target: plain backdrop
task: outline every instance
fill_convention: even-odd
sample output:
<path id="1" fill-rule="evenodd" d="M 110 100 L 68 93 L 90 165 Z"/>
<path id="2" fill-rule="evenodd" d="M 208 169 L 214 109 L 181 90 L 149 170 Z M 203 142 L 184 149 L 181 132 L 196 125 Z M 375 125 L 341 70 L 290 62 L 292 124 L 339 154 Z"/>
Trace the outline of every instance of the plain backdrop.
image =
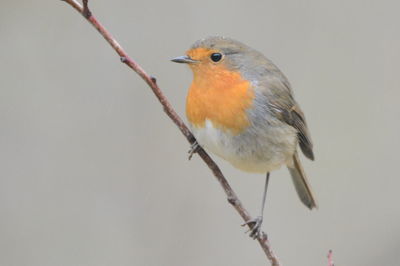
<path id="1" fill-rule="evenodd" d="M 61 1 L 21 1 L 1 0 L 0 9 L 0 266 L 18 266 L 195 265 L 269 265 L 258 244 L 246 235 L 240 218 L 227 202 L 224 193 L 204 163 L 195 155 L 191 161 L 187 160 L 188 143 L 166 115 L 152 93 L 140 78 L 123 64 L 105 41 L 76 11 Z M 400 266 L 399 143 L 400 129 L 399 116 L 400 22 L 398 1 L 346 0 L 328 1 L 210 1 L 127 1 L 91 0 L 92 12 L 113 34 L 132 57 L 157 79 L 160 86 L 180 115 L 184 116 L 185 96 L 193 75 L 186 66 L 171 63 L 168 59 L 181 55 L 198 39 L 211 35 L 223 35 L 237 39 L 261 51 L 276 63 L 291 81 L 297 99 L 306 114 L 315 147 L 316 161 L 312 162 L 301 157 L 316 193 L 320 207 L 316 212 L 307 210 L 297 198 L 287 170 L 283 168 L 272 173 L 263 227 L 283 265 L 319 266 L 327 264 L 326 254 L 332 248 L 336 265 L 367 266 Z M 215 158 L 245 205 L 254 216 L 258 213 L 265 176 L 239 172 L 221 159 Z"/>

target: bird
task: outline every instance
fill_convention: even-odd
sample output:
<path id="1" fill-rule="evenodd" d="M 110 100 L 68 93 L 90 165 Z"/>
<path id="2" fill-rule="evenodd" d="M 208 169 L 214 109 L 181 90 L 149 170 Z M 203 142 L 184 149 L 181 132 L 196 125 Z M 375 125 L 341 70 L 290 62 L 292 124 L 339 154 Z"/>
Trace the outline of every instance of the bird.
<path id="1" fill-rule="evenodd" d="M 302 203 L 310 209 L 317 208 L 317 202 L 299 158 L 298 146 L 307 159 L 314 160 L 313 145 L 304 114 L 294 97 L 291 85 L 286 77 L 277 66 L 260 52 L 238 41 L 227 37 L 217 36 L 212 36 L 196 41 L 184 55 L 170 60 L 174 62 L 187 64 L 193 72 L 193 79 L 188 91 L 186 99 L 186 116 L 191 130 L 196 140 L 190 152 L 195 152 L 198 145 L 227 161 L 235 167 L 245 172 L 256 173 L 262 173 L 266 175 L 260 215 L 244 224 L 250 226 L 250 237 L 254 238 L 260 237 L 268 185 L 271 171 L 277 170 L 284 165 L 288 168 L 298 195 Z"/>

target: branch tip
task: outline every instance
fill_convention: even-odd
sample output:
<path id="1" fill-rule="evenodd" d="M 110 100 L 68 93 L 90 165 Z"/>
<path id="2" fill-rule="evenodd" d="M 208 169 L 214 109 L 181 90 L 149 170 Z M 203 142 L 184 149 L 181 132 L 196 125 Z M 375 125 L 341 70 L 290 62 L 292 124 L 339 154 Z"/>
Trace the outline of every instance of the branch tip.
<path id="1" fill-rule="evenodd" d="M 329 250 L 327 257 L 328 259 L 328 266 L 334 266 L 333 258 L 331 257 L 333 257 L 333 253 L 332 250 Z"/>

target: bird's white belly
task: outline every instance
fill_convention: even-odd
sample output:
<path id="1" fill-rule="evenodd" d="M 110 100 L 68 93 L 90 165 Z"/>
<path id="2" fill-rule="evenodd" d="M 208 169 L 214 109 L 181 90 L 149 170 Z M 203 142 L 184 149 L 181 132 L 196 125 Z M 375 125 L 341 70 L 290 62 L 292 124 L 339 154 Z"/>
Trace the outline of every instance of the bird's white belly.
<path id="1" fill-rule="evenodd" d="M 259 132 L 248 130 L 238 135 L 233 135 L 214 126 L 210 120 L 206 120 L 204 128 L 192 127 L 192 130 L 199 144 L 206 149 L 228 161 L 235 167 L 244 171 L 250 172 L 265 173 L 277 169 L 283 164 L 289 163 L 296 148 L 297 142 L 296 131 L 290 127 L 274 127 L 264 128 L 264 130 Z"/>

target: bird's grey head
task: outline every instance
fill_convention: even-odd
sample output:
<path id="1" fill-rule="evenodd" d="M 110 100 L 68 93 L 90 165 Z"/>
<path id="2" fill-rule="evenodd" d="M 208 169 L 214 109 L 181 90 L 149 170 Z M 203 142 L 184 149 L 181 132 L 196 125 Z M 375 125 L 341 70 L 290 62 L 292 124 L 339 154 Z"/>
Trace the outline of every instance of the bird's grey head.
<path id="1" fill-rule="evenodd" d="M 264 75 L 268 72 L 268 68 L 274 67 L 273 65 L 263 54 L 240 42 L 230 38 L 218 36 L 212 36 L 196 41 L 185 54 L 187 55 L 172 59 L 172 61 L 180 63 L 187 63 L 194 70 L 200 66 L 206 65 L 209 68 L 216 67 L 221 64 L 228 69 L 234 71 L 238 71 L 242 73 L 244 77 L 250 80 L 257 79 L 260 75 Z"/>

